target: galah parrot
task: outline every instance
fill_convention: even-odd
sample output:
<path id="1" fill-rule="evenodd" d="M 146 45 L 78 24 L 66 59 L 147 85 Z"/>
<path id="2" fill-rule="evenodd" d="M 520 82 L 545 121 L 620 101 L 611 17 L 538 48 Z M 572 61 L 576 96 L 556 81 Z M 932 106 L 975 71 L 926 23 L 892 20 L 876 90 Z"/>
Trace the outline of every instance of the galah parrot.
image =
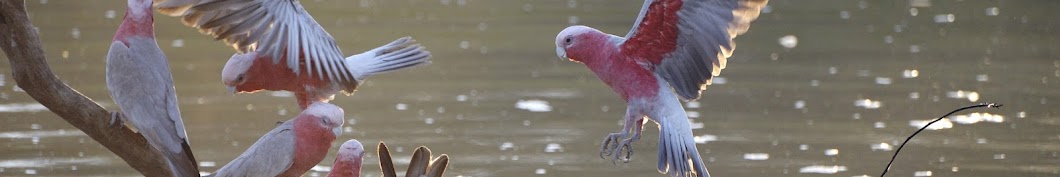
<path id="1" fill-rule="evenodd" d="M 351 139 L 342 144 L 335 158 L 332 168 L 327 177 L 359 177 L 362 164 L 362 159 L 365 153 L 363 145 L 358 141 L 354 139 Z"/>
<path id="2" fill-rule="evenodd" d="M 230 92 L 253 92 L 261 90 L 284 90 L 294 92 L 302 109 L 312 102 L 326 102 L 331 100 L 336 93 L 343 92 L 351 95 L 360 83 L 372 75 L 430 63 L 430 53 L 409 37 L 401 38 L 390 43 L 363 53 L 344 58 L 334 39 L 310 16 L 297 0 L 155 0 L 160 2 L 155 5 L 161 13 L 173 16 L 181 16 L 185 25 L 197 28 L 204 33 L 220 39 L 242 54 L 233 55 L 222 70 L 222 83 L 226 85 Z"/>
<path id="3" fill-rule="evenodd" d="M 342 109 L 329 103 L 317 102 L 312 104 L 293 119 L 284 122 L 264 135 L 239 156 L 215 172 L 212 176 L 217 177 L 274 176 L 301 176 L 324 159 L 336 137 L 340 134 L 344 119 L 344 113 Z"/>
<path id="4" fill-rule="evenodd" d="M 166 161 L 172 171 L 172 176 L 198 176 L 197 164 L 189 147 L 183 122 L 179 111 L 175 88 L 168 63 L 166 57 L 157 44 L 154 35 L 153 12 L 151 8 L 152 0 L 128 0 L 128 6 L 125 16 L 114 37 L 107 56 L 106 83 L 112 98 L 123 113 L 114 113 L 114 119 L 121 119 L 128 123 L 144 136 L 148 143 L 163 154 Z"/>
<path id="5" fill-rule="evenodd" d="M 669 172 L 671 176 L 709 176 L 696 147 L 687 115 L 679 100 L 691 101 L 699 98 L 702 91 L 723 68 L 734 47 L 732 40 L 735 36 L 744 33 L 768 0 L 646 0 L 632 30 L 624 37 L 607 34 L 587 26 L 571 26 L 560 32 L 555 40 L 557 56 L 584 64 L 628 103 L 623 127 L 619 132 L 609 134 L 602 142 L 600 156 L 611 156 L 612 160 L 628 161 L 632 150 L 631 144 L 639 139 L 646 117 L 658 124 L 660 129 L 657 170 L 664 174 Z"/>

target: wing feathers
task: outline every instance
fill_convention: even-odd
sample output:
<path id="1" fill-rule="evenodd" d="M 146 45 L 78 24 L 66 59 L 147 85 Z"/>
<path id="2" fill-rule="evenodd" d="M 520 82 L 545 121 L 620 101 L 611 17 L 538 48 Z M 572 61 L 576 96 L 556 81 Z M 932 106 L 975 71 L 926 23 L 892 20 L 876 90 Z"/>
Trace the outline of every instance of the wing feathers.
<path id="1" fill-rule="evenodd" d="M 332 81 L 347 82 L 353 81 L 353 77 L 346 67 L 343 55 L 332 38 L 305 10 L 297 0 L 156 0 L 159 11 L 163 11 L 168 15 L 180 15 L 185 25 L 198 28 L 201 33 L 207 34 L 223 41 L 239 52 L 248 52 L 257 51 L 263 55 L 271 56 L 275 63 L 280 63 L 284 59 L 283 63 L 294 72 L 299 74 L 305 73 L 320 79 L 328 79 Z"/>
<path id="2" fill-rule="evenodd" d="M 700 98 L 700 93 L 726 65 L 726 58 L 730 56 L 734 47 L 731 39 L 746 31 L 752 21 L 757 17 L 762 6 L 766 4 L 767 0 L 730 0 L 708 1 L 686 0 L 646 0 L 645 4 L 634 28 L 627 36 L 628 40 L 622 44 L 623 53 L 648 62 L 654 65 L 653 71 L 663 77 L 683 100 L 694 100 Z M 676 29 L 676 34 L 668 33 Z M 644 31 L 654 31 L 649 34 Z"/>

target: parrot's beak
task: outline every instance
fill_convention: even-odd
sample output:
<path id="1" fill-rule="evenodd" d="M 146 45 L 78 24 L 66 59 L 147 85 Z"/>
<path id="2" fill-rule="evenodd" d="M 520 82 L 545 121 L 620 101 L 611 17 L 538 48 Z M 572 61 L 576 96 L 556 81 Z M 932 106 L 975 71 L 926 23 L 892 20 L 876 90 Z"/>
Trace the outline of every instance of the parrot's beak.
<path id="1" fill-rule="evenodd" d="M 556 47 L 556 52 L 558 57 L 562 60 L 569 60 L 569 59 L 566 54 L 564 49 L 560 47 Z"/>
<path id="2" fill-rule="evenodd" d="M 236 92 L 236 88 L 232 86 L 226 86 L 227 92 L 231 94 L 235 94 Z"/>
<path id="3" fill-rule="evenodd" d="M 341 134 L 342 130 L 342 126 L 339 126 L 332 129 L 332 130 L 335 136 L 337 137 Z"/>

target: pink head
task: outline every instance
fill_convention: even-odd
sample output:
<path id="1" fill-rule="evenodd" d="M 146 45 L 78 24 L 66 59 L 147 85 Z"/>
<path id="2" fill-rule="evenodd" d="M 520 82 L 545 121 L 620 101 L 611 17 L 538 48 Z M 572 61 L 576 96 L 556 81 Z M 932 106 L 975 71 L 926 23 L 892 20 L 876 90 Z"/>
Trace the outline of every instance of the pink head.
<path id="1" fill-rule="evenodd" d="M 362 159 L 365 153 L 363 146 L 360 142 L 354 139 L 351 139 L 342 144 L 336 156 L 333 168 L 328 177 L 355 177 L 359 176 L 360 171 L 362 164 Z"/>
<path id="2" fill-rule="evenodd" d="M 249 70 L 253 64 L 257 56 L 255 52 L 251 52 L 247 53 L 239 54 L 234 54 L 228 61 L 222 70 L 221 77 L 222 83 L 228 88 L 229 92 L 233 93 L 236 91 L 236 87 L 243 85 L 247 80 L 248 75 L 246 74 Z"/>
<path id="3" fill-rule="evenodd" d="M 341 129 L 344 122 L 344 110 L 330 103 L 317 102 L 312 104 L 302 112 L 299 116 L 308 116 L 314 118 L 310 120 L 297 120 L 300 121 L 310 121 L 309 126 L 315 126 L 314 128 L 319 128 L 329 130 L 336 137 L 341 134 Z"/>
<path id="4" fill-rule="evenodd" d="M 153 0 L 128 0 L 127 3 L 128 7 L 125 18 L 130 19 L 134 19 L 138 20 L 145 19 L 151 19 L 153 22 L 153 12 L 151 8 Z"/>
<path id="5" fill-rule="evenodd" d="M 555 43 L 557 47 L 556 50 L 558 56 L 562 59 L 568 59 L 572 61 L 585 63 L 585 61 L 593 58 L 594 52 L 597 52 L 596 47 L 604 46 L 610 39 L 612 35 L 607 34 L 593 28 L 577 25 L 579 26 L 570 26 L 563 30 L 557 35 Z"/>

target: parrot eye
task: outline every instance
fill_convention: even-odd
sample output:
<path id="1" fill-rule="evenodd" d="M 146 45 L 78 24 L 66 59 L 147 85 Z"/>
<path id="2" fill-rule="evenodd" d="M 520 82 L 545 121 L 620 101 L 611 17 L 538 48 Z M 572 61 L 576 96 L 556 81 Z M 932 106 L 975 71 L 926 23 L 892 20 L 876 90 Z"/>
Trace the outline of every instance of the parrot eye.
<path id="1" fill-rule="evenodd" d="M 245 74 L 241 74 L 237 76 L 236 81 L 237 82 L 242 82 L 245 78 Z"/>
<path id="2" fill-rule="evenodd" d="M 569 44 L 567 45 L 571 44 L 572 40 L 572 38 L 571 37 L 567 37 L 565 40 L 565 44 Z"/>
<path id="3" fill-rule="evenodd" d="M 323 124 L 329 124 L 329 119 L 326 117 L 322 117 L 322 120 Z"/>

